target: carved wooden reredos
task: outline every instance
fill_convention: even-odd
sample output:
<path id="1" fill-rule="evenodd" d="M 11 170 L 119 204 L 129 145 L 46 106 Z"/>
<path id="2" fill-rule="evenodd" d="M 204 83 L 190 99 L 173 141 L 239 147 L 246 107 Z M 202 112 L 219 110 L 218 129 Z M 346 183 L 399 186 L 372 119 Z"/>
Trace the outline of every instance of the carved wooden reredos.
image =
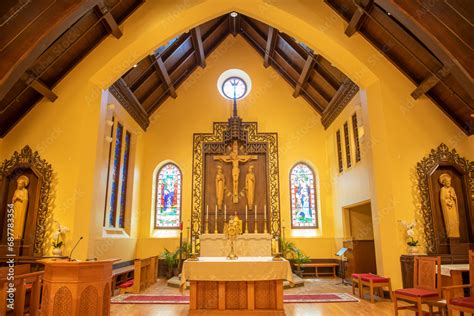
<path id="1" fill-rule="evenodd" d="M 474 200 L 473 196 L 474 192 L 474 162 L 468 160 L 463 157 L 459 156 L 455 149 L 451 150 L 443 143 L 438 148 L 432 149 L 430 154 L 425 157 L 417 164 L 416 169 L 418 180 L 418 188 L 421 199 L 419 213 L 423 223 L 426 242 L 427 252 L 431 254 L 459 254 L 466 253 L 471 244 L 474 244 Z M 446 172 L 451 178 L 451 185 L 455 190 L 457 197 L 459 213 L 459 238 L 448 238 L 445 226 L 440 198 L 440 191 L 442 186 L 439 181 L 439 176 Z"/>
<path id="2" fill-rule="evenodd" d="M 231 187 L 231 168 L 230 164 L 217 162 L 212 158 L 218 155 L 223 155 L 228 153 L 233 142 L 237 141 L 239 145 L 239 150 L 241 154 L 251 155 L 259 158 L 240 164 L 241 170 L 239 180 L 239 190 L 242 189 L 245 179 L 245 175 L 250 165 L 254 165 L 256 177 L 255 203 L 259 217 L 259 232 L 263 231 L 263 221 L 260 222 L 266 206 L 267 214 L 268 232 L 275 236 L 280 235 L 280 211 L 279 188 L 278 151 L 278 138 L 276 133 L 259 133 L 257 122 L 242 122 L 241 118 L 233 116 L 226 122 L 214 122 L 213 127 L 213 133 L 195 133 L 193 141 L 193 162 L 192 207 L 192 236 L 197 242 L 197 248 L 199 252 L 199 236 L 204 232 L 205 226 L 204 220 L 207 205 L 209 209 L 209 227 L 213 232 L 215 223 L 214 218 L 216 203 L 215 181 L 216 167 L 219 163 L 223 169 L 226 180 L 226 186 Z M 242 220 L 245 215 L 245 198 L 240 199 L 238 203 L 232 203 L 230 193 L 227 191 L 224 198 L 228 217 L 236 212 Z M 224 213 L 220 209 L 219 216 L 218 232 L 222 233 L 223 225 L 222 218 Z M 251 217 L 255 214 L 250 211 Z"/>
<path id="3" fill-rule="evenodd" d="M 29 180 L 28 188 L 29 194 L 27 211 L 25 217 L 25 227 L 23 237 L 21 241 L 16 241 L 17 254 L 41 256 L 43 251 L 43 246 L 46 230 L 52 177 L 53 173 L 51 164 L 41 158 L 37 151 L 33 152 L 29 146 L 25 146 L 20 152 L 14 152 L 11 158 L 4 161 L 0 166 L 0 222 L 2 229 L 0 249 L 2 253 L 6 253 L 6 240 L 7 234 L 6 225 L 7 205 L 11 203 L 16 186 L 17 179 L 21 176 L 27 176 Z"/>

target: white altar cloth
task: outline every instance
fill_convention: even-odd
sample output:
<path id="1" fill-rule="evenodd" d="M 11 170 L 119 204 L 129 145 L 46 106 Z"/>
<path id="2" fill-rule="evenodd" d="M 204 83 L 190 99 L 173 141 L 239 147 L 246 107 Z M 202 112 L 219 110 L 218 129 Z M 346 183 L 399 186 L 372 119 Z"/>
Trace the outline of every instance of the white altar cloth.
<path id="1" fill-rule="evenodd" d="M 272 255 L 271 248 L 271 244 L 272 238 L 270 234 L 256 233 L 258 234 L 250 233 L 246 233 L 238 236 L 234 244 L 234 251 L 236 255 L 240 257 L 249 256 L 253 256 L 268 257 Z M 204 257 L 226 257 L 230 251 L 230 241 L 226 238 L 224 234 L 202 234 L 200 237 L 200 254 Z"/>
<path id="2" fill-rule="evenodd" d="M 469 270 L 469 264 L 442 264 L 441 267 L 441 275 L 447 276 L 451 276 L 451 271 L 457 271 L 468 272 Z"/>
<path id="3" fill-rule="evenodd" d="M 277 261 L 273 261 L 271 257 L 240 257 L 236 260 L 229 260 L 224 257 L 199 257 L 199 261 L 191 261 L 187 260 L 184 262 L 181 277 L 181 285 L 184 285 L 187 280 L 194 281 L 255 281 L 278 280 L 287 280 L 293 284 L 293 277 L 290 265 L 287 260 Z"/>

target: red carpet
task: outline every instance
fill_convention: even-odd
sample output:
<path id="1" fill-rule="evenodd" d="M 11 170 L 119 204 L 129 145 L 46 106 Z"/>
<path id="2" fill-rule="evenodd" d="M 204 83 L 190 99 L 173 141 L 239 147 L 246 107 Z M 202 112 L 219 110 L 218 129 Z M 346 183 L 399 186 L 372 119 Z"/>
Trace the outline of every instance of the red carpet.
<path id="1" fill-rule="evenodd" d="M 165 295 L 143 294 L 123 294 L 114 297 L 111 299 L 111 303 L 116 304 L 189 304 L 189 296 L 185 295 Z M 288 294 L 284 295 L 284 303 L 335 303 L 348 302 L 358 302 L 359 300 L 351 295 L 344 293 L 322 293 L 318 294 Z"/>

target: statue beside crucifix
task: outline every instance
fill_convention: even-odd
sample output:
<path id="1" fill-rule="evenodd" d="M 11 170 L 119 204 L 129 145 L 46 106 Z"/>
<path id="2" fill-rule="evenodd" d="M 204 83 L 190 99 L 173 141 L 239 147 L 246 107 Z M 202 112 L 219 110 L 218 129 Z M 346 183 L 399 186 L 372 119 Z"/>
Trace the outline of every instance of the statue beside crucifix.
<path id="1" fill-rule="evenodd" d="M 228 155 L 220 155 L 214 156 L 214 160 L 219 161 L 226 163 L 232 163 L 232 189 L 233 187 L 232 197 L 233 203 L 238 203 L 239 199 L 238 194 L 238 187 L 240 171 L 239 164 L 258 159 L 257 155 L 239 155 L 238 149 L 238 141 L 235 140 L 232 145 L 232 149 Z"/>

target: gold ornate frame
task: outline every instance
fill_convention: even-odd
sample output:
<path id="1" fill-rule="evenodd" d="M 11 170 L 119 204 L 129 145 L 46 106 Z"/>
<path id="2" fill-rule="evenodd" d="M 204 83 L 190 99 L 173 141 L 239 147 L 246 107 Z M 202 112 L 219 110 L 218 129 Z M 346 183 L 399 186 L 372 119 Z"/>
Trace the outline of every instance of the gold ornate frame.
<path id="1" fill-rule="evenodd" d="M 193 171 L 192 180 L 192 212 L 191 217 L 192 237 L 196 242 L 196 251 L 199 252 L 199 238 L 201 231 L 201 216 L 203 209 L 203 159 L 206 152 L 223 151 L 225 144 L 225 134 L 229 126 L 227 122 L 213 122 L 213 134 L 205 133 L 195 133 L 193 136 L 193 163 L 192 167 Z M 269 179 L 269 202 L 271 214 L 271 233 L 274 237 L 279 236 L 281 232 L 280 213 L 279 182 L 278 151 L 278 137 L 277 133 L 258 133 L 258 126 L 257 122 L 242 122 L 242 132 L 247 135 L 247 152 L 262 152 L 264 147 L 267 155 L 267 172 Z"/>
<path id="2" fill-rule="evenodd" d="M 31 148 L 27 145 L 19 152 L 14 152 L 11 158 L 4 161 L 0 166 L 0 181 L 2 181 L 6 178 L 11 176 L 14 172 L 20 168 L 30 168 L 38 177 L 40 185 L 40 192 L 36 226 L 33 251 L 35 256 L 41 256 L 43 251 L 43 246 L 46 229 L 45 230 L 48 215 L 51 186 L 53 173 L 52 166 L 46 160 L 42 159 L 37 151 L 33 152 Z"/>
<path id="3" fill-rule="evenodd" d="M 437 253 L 437 244 L 435 230 L 433 220 L 433 216 L 432 203 L 430 197 L 430 184 L 429 186 L 430 177 L 435 170 L 440 166 L 453 166 L 462 173 L 466 175 L 468 179 L 467 184 L 471 192 L 471 201 L 474 193 L 474 163 L 460 156 L 455 149 L 451 150 L 442 142 L 436 149 L 432 149 L 430 154 L 417 163 L 416 170 L 418 178 L 418 190 L 421 198 L 419 211 L 424 227 L 425 238 L 427 251 L 429 253 Z"/>

